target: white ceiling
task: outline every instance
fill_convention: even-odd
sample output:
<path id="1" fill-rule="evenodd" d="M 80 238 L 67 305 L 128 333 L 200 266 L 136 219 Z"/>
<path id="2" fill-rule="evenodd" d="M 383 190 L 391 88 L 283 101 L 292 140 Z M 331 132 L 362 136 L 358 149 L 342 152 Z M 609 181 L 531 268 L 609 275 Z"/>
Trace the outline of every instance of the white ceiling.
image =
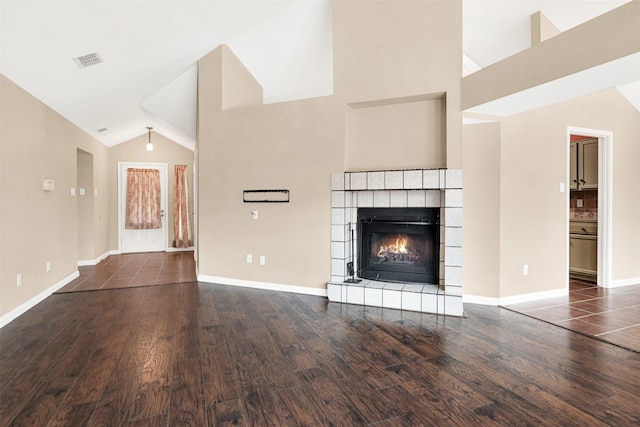
<path id="1" fill-rule="evenodd" d="M 328 95 L 332 93 L 332 25 L 330 0 L 166 0 L 162 1 L 116 0 L 89 1 L 73 0 L 0 0 L 0 72 L 108 147 L 146 133 L 146 126 L 153 126 L 155 131 L 189 148 L 195 146 L 196 64 L 199 58 L 223 43 L 228 45 L 262 85 L 266 103 Z M 612 0 L 463 0 L 463 50 L 468 57 L 480 66 L 484 67 L 529 47 L 529 16 L 540 10 L 561 30 L 566 30 L 627 2 Z M 97 51 L 103 57 L 104 63 L 82 69 L 78 68 L 72 58 Z M 625 90 L 634 95 L 637 90 L 632 84 Z"/>

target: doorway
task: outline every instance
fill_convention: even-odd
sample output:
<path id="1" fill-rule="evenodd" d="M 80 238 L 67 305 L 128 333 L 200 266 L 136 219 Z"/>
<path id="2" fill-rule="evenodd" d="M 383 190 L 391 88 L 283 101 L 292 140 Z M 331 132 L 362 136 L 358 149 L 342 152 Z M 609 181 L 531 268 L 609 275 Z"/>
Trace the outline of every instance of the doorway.
<path id="1" fill-rule="evenodd" d="M 167 247 L 167 164 L 130 162 L 118 162 L 118 198 L 119 202 L 118 215 L 118 223 L 119 245 L 121 253 L 147 252 L 155 252 L 166 251 Z M 127 193 L 128 187 L 127 183 L 129 169 L 136 169 L 157 170 L 159 174 L 160 188 L 160 224 L 151 228 L 131 228 L 126 226 Z"/>
<path id="2" fill-rule="evenodd" d="M 79 265 L 83 265 L 95 263 L 94 259 L 96 259 L 94 213 L 94 194 L 93 171 L 93 155 L 77 147 L 77 180 L 76 184 L 77 192 L 77 229 L 78 261 Z"/>
<path id="3" fill-rule="evenodd" d="M 569 189 L 567 193 L 567 267 L 567 289 L 571 278 L 591 280 L 601 287 L 609 287 L 611 282 L 611 193 L 612 157 L 611 153 L 612 133 L 605 131 L 572 127 L 567 128 L 568 165 L 567 170 Z"/>

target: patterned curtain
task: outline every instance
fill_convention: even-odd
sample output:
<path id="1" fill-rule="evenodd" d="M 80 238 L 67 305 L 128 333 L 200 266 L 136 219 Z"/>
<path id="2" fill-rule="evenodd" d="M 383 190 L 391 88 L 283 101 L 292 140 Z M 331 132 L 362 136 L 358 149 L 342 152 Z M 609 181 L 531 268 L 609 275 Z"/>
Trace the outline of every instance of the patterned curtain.
<path id="1" fill-rule="evenodd" d="M 192 246 L 188 204 L 188 190 L 187 169 L 187 165 L 175 165 L 174 176 L 174 195 L 173 199 L 174 213 L 174 237 L 173 246 L 177 248 L 186 248 Z"/>
<path id="2" fill-rule="evenodd" d="M 156 169 L 140 169 L 128 168 L 127 173 L 127 193 L 126 218 L 125 229 L 151 229 L 162 228 L 161 209 L 161 200 L 160 171 Z"/>

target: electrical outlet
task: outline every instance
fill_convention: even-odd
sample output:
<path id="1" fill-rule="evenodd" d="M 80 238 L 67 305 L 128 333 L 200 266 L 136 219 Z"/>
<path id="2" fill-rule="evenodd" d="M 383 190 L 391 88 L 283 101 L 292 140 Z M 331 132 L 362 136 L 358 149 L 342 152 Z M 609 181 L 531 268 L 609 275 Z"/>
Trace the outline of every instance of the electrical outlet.
<path id="1" fill-rule="evenodd" d="M 247 254 L 246 257 L 246 262 L 248 263 L 252 263 L 252 256 L 251 254 Z"/>
<path id="2" fill-rule="evenodd" d="M 21 273 L 18 273 L 17 276 L 17 287 L 20 287 L 22 284 L 22 278 Z"/>
<path id="3" fill-rule="evenodd" d="M 579 208 L 583 207 L 583 199 L 577 199 L 577 207 Z"/>
<path id="4" fill-rule="evenodd" d="M 266 259 L 265 261 L 265 256 L 260 256 L 260 265 L 265 265 Z"/>
<path id="5" fill-rule="evenodd" d="M 528 275 L 528 264 L 524 264 L 523 267 L 523 275 Z"/>
<path id="6" fill-rule="evenodd" d="M 50 272 L 51 270 L 51 263 L 52 262 L 48 261 L 46 263 L 46 272 Z"/>

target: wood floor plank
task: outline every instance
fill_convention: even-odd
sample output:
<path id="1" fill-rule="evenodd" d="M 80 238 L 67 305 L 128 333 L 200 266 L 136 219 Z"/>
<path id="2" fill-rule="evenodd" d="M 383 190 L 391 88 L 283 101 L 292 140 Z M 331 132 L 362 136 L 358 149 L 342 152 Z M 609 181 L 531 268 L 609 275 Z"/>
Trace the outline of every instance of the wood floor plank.
<path id="1" fill-rule="evenodd" d="M 127 425 L 140 382 L 141 372 L 141 368 L 130 368 L 132 369 L 121 370 L 117 369 L 113 372 L 105 389 L 88 423 L 89 426 L 115 425 Z"/>
<path id="2" fill-rule="evenodd" d="M 172 384 L 170 399 L 169 422 L 169 426 L 188 426 L 205 425 L 206 416 L 205 413 L 205 400 L 200 382 L 182 382 L 178 384 Z"/>
<path id="3" fill-rule="evenodd" d="M 142 383 L 138 389 L 129 419 L 131 421 L 135 421 L 143 419 L 154 418 L 160 416 L 165 416 L 169 413 L 170 385 L 168 379 L 158 379 Z"/>
<path id="4" fill-rule="evenodd" d="M 275 427 L 287 425 L 274 399 L 274 391 L 261 387 L 255 387 L 252 385 L 243 393 L 242 398 L 245 405 L 247 420 L 247 425 L 252 426 L 265 426 Z"/>
<path id="5" fill-rule="evenodd" d="M 10 424 L 13 426 L 33 426 L 46 425 L 51 418 L 55 417 L 58 407 L 63 400 L 65 395 L 72 386 L 73 380 L 68 378 L 63 378 L 44 382 L 38 391 L 34 395 L 33 399 L 27 403 L 17 415 L 13 419 Z"/>
<path id="6" fill-rule="evenodd" d="M 79 426 L 86 425 L 91 416 L 97 402 L 86 402 L 88 403 L 62 405 L 55 416 L 51 418 L 47 426 L 53 427 L 58 426 Z"/>
<path id="7" fill-rule="evenodd" d="M 244 407 L 241 399 L 232 399 L 234 400 L 220 401 L 208 406 L 208 415 L 209 425 L 218 427 L 235 426 L 247 426 Z"/>
<path id="8" fill-rule="evenodd" d="M 328 425 L 332 425 L 313 400 L 310 395 L 310 391 L 303 386 L 296 386 L 294 387 L 282 389 L 275 391 L 276 403 L 281 412 L 284 425 L 293 425 L 313 427 L 320 427 Z"/>
<path id="9" fill-rule="evenodd" d="M 205 394 L 209 403 L 214 403 L 232 400 L 239 397 L 238 379 L 230 359 L 229 351 L 224 334 L 224 326 L 210 326 L 205 328 L 201 329 L 202 357 L 202 375 Z"/>
<path id="10" fill-rule="evenodd" d="M 318 368 L 297 372 L 302 381 L 312 391 L 312 397 L 316 404 L 321 410 L 324 417 L 331 425 L 340 426 L 346 426 L 361 425 L 365 423 L 364 418 L 361 416 L 356 407 L 351 401 L 350 396 L 341 389 L 331 374 L 325 373 L 324 370 Z"/>
<path id="11" fill-rule="evenodd" d="M 193 282 L 147 287 L 54 294 L 33 309 L 0 330 L 0 425 L 28 423 L 46 426 L 87 425 L 147 426 L 208 425 L 284 426 L 289 425 L 399 426 L 610 425 L 634 425 L 640 423 L 640 354 L 621 348 L 500 308 L 465 304 L 465 318 L 454 318 L 395 310 L 330 303 L 325 298 Z M 139 271 L 141 264 L 129 259 L 109 262 L 101 280 L 122 279 Z M 153 256 L 148 263 L 170 275 L 177 274 Z"/>

